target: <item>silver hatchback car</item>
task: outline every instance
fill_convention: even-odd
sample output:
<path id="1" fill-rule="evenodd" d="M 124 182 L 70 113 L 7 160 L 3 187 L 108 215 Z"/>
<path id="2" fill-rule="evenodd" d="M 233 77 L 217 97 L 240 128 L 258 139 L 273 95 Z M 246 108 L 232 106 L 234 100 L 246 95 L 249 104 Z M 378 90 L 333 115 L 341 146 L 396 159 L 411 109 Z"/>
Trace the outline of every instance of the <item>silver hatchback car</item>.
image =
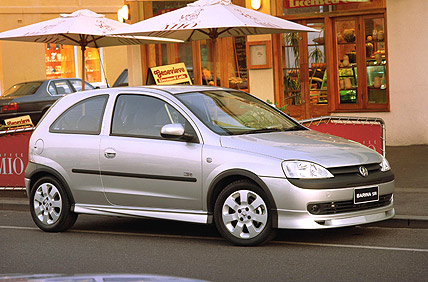
<path id="1" fill-rule="evenodd" d="M 318 229 L 357 225 L 384 220 L 394 216 L 393 200 L 394 176 L 386 159 L 374 151 L 355 142 L 310 130 L 276 109 L 249 94 L 231 89 L 203 86 L 153 86 L 104 89 L 66 95 L 50 108 L 33 133 L 29 145 L 29 161 L 25 174 L 26 187 L 33 219 L 42 230 L 54 232 L 67 230 L 75 223 L 78 214 L 90 214 L 155 218 L 210 224 L 214 222 L 221 235 L 235 245 L 255 245 L 263 243 L 272 238 L 275 229 Z"/>

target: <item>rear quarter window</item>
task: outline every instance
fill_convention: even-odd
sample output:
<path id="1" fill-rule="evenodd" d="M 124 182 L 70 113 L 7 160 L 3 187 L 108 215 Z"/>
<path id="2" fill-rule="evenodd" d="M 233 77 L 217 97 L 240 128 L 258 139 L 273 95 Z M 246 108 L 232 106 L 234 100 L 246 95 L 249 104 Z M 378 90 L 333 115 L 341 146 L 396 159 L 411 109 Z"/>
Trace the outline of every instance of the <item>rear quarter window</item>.
<path id="1" fill-rule="evenodd" d="M 53 123 L 50 127 L 50 132 L 55 133 L 84 134 L 97 135 L 101 132 L 101 125 L 105 109 L 106 103 L 108 99 L 108 95 L 98 95 L 100 96 L 91 97 L 83 100 L 73 105 L 60 115 Z"/>

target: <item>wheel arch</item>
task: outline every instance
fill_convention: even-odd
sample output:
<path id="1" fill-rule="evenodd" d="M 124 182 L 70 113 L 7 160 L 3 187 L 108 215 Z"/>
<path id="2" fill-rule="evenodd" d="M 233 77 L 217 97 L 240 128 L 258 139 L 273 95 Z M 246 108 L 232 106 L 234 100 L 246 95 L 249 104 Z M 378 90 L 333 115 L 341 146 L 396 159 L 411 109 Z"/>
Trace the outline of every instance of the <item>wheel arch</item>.
<path id="1" fill-rule="evenodd" d="M 52 168 L 40 165 L 37 165 L 37 167 L 28 178 L 30 179 L 29 187 L 26 195 L 30 195 L 33 184 L 43 177 L 48 176 L 55 178 L 61 184 L 62 184 L 67 194 L 69 200 L 72 205 L 75 203 L 71 190 L 63 176 L 58 172 Z"/>
<path id="2" fill-rule="evenodd" d="M 277 229 L 277 224 L 278 220 L 276 203 L 267 185 L 257 175 L 250 171 L 241 169 L 231 169 L 223 172 L 214 178 L 209 187 L 207 195 L 207 205 L 208 213 L 212 215 L 214 211 L 214 207 L 216 200 L 223 189 L 229 184 L 235 181 L 240 180 L 244 180 L 246 179 L 254 183 L 260 187 L 266 195 L 268 203 L 271 208 L 272 220 L 273 227 Z"/>

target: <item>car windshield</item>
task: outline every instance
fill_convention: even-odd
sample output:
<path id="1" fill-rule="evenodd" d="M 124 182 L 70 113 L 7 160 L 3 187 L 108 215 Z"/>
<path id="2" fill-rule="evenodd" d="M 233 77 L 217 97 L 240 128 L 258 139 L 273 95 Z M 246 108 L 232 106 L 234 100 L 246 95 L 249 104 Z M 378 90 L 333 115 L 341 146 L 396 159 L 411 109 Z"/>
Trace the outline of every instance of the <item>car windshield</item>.
<path id="1" fill-rule="evenodd" d="M 35 93 L 40 86 L 41 86 L 42 82 L 27 82 L 23 83 L 19 83 L 13 86 L 7 90 L 3 93 L 3 97 L 13 97 L 31 95 Z"/>
<path id="2" fill-rule="evenodd" d="M 243 92 L 227 91 L 204 91 L 202 92 L 195 92 L 179 94 L 175 96 L 183 103 L 208 127 L 215 132 L 221 135 L 231 135 L 248 134 L 281 131 L 304 130 L 305 128 L 267 104 L 248 94 Z"/>

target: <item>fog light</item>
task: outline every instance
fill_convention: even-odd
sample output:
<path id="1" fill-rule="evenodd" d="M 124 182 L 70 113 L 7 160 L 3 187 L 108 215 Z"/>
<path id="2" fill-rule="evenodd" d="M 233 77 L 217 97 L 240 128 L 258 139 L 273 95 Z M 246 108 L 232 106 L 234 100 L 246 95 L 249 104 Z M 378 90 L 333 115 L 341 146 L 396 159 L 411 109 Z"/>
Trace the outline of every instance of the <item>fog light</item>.
<path id="1" fill-rule="evenodd" d="M 312 214 L 319 214 L 321 212 L 321 208 L 320 205 L 316 204 L 311 204 L 309 205 L 308 206 L 308 211 Z"/>

